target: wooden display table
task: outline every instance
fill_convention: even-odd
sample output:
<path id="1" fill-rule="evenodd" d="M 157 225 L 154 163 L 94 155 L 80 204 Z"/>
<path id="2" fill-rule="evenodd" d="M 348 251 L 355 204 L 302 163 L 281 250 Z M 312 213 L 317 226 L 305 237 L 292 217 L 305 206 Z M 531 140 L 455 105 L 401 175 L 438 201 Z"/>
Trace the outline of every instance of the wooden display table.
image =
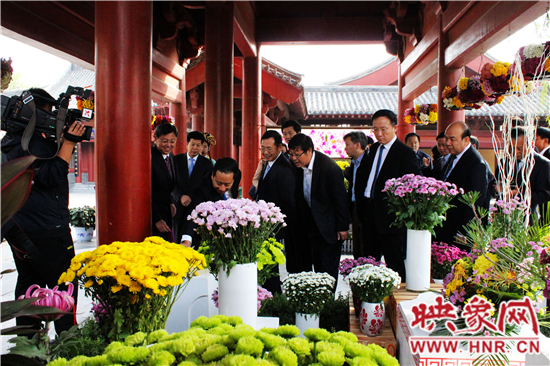
<path id="1" fill-rule="evenodd" d="M 387 307 L 386 310 L 386 318 L 383 330 L 381 335 L 376 337 L 370 337 L 361 333 L 359 322 L 359 317 L 355 313 L 353 301 L 350 297 L 349 304 L 349 331 L 357 336 L 359 343 L 367 345 L 373 343 L 385 348 L 390 355 L 396 357 L 397 351 L 397 344 L 394 332 L 388 316 Z"/>
<path id="2" fill-rule="evenodd" d="M 400 289 L 394 290 L 390 296 L 385 299 L 386 312 L 389 316 L 392 328 L 395 334 L 397 327 L 397 305 L 402 301 L 413 300 L 417 298 L 420 293 L 416 292 L 406 291 L 406 285 L 407 284 L 403 283 L 400 285 Z M 442 288 L 442 284 L 437 284 L 433 283 L 430 285 L 430 289 L 441 293 Z"/>

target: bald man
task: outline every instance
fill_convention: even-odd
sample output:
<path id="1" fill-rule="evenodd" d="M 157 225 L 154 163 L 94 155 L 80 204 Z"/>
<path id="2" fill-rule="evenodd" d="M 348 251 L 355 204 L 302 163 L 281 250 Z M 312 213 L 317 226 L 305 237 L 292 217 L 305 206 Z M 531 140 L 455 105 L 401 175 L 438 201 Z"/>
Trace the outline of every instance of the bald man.
<path id="1" fill-rule="evenodd" d="M 440 179 L 455 184 L 459 188 L 464 189 L 465 193 L 476 191 L 480 193 L 476 203 L 476 207 L 483 207 L 487 191 L 487 177 L 486 166 L 483 159 L 479 153 L 470 142 L 471 131 L 465 123 L 460 121 L 453 123 L 446 128 L 445 135 L 447 148 L 451 155 L 443 169 Z M 472 208 L 459 201 L 458 195 L 450 203 L 453 207 L 448 210 L 443 226 L 435 229 L 436 236 L 435 240 L 451 244 L 457 243 L 459 247 L 465 250 L 470 249 L 462 244 L 465 233 L 464 227 L 474 216 Z M 458 241 L 454 239 L 457 237 Z"/>

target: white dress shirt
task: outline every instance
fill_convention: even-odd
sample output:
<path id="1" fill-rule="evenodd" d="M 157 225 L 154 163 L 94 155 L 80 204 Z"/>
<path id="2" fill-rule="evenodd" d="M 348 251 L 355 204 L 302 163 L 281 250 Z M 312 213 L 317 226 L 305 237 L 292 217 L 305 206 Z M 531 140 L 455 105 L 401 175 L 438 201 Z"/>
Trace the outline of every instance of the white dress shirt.
<path id="1" fill-rule="evenodd" d="M 313 151 L 312 157 L 307 167 L 302 167 L 303 171 L 303 187 L 304 197 L 309 207 L 311 207 L 311 189 L 312 179 L 313 169 L 315 157 L 315 151 Z M 309 194 L 306 196 L 308 185 L 309 187 Z"/>
<path id="2" fill-rule="evenodd" d="M 373 165 L 370 173 L 366 189 L 365 188 L 364 197 L 371 198 L 370 196 L 374 179 L 375 177 L 377 167 L 376 165 L 378 161 L 381 148 L 378 148 L 376 153 L 374 159 Z M 383 144 L 384 148 L 382 152 L 382 157 L 380 162 L 380 166 L 378 170 L 380 171 L 384 163 L 386 157 L 393 144 L 397 140 L 397 136 L 395 136 L 391 141 L 384 145 Z"/>

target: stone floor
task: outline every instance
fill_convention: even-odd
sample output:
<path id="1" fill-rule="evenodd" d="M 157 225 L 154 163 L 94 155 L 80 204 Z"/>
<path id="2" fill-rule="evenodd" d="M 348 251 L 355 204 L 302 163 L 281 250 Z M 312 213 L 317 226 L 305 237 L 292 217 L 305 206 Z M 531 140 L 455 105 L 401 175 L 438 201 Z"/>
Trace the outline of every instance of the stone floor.
<path id="1" fill-rule="evenodd" d="M 92 185 L 75 184 L 71 189 L 69 207 L 77 207 L 86 205 L 95 206 L 95 191 Z M 14 299 L 14 293 L 17 276 L 17 272 L 6 274 L 0 279 L 0 285 L 1 301 L 8 301 Z M 80 288 L 79 293 L 77 309 L 77 321 L 80 323 L 90 316 L 91 304 L 91 299 L 86 297 L 83 290 Z M 8 243 L 4 241 L 0 244 L 1 261 L 0 270 L 15 269 L 13 257 Z M 75 250 L 77 254 L 81 252 L 94 250 L 97 246 L 94 236 L 91 242 L 75 242 Z M 13 336 L 5 336 L 0 336 L 1 344 L 1 354 L 5 354 L 12 345 L 7 341 Z M 349 291 L 349 287 L 343 280 L 340 274 L 338 281 L 336 294 L 341 293 L 345 294 Z M 7 328 L 15 325 L 15 320 L 11 320 L 1 324 L 1 328 Z M 284 279 L 288 274 L 286 270 L 286 265 L 280 267 L 281 278 Z M 50 332 L 52 338 L 56 335 L 52 325 Z M 353 257 L 348 255 L 343 255 L 342 259 L 348 257 Z"/>

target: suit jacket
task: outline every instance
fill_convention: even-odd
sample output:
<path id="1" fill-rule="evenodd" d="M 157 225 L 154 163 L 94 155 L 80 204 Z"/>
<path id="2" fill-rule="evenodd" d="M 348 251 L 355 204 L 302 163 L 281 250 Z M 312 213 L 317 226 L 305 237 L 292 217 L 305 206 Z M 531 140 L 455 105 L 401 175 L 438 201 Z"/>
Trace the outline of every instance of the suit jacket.
<path id="1" fill-rule="evenodd" d="M 433 162 L 430 156 L 419 149 L 416 153 L 416 157 L 419 165 L 419 167 L 421 170 L 422 175 L 426 176 L 430 176 L 431 172 L 433 168 Z M 428 158 L 430 162 L 430 163 L 426 168 L 423 164 L 423 160 L 424 158 Z"/>
<path id="2" fill-rule="evenodd" d="M 445 157 L 441 156 L 440 157 L 436 159 L 433 163 L 433 168 L 430 173 L 426 175 L 428 176 L 440 180 L 442 179 L 441 175 L 446 162 Z"/>
<path id="3" fill-rule="evenodd" d="M 446 181 L 452 183 L 456 184 L 457 188 L 462 188 L 466 193 L 476 191 L 480 193 L 475 205 L 478 207 L 484 207 L 488 184 L 487 179 L 487 168 L 484 160 L 477 150 L 471 145 L 469 146 L 448 176 Z M 459 233 L 465 234 L 463 227 L 469 223 L 474 217 L 474 213 L 472 208 L 459 201 L 459 195 L 449 202 L 454 206 L 447 210 L 446 217 L 442 227 L 435 227 L 436 240 L 445 242 L 449 244 L 454 244 L 454 236 Z"/>
<path id="4" fill-rule="evenodd" d="M 547 148 L 543 155 L 541 156 L 543 156 L 548 159 L 550 159 L 550 147 L 548 150 Z"/>
<path id="5" fill-rule="evenodd" d="M 295 194 L 295 169 L 282 153 L 281 153 L 265 176 L 265 166 L 262 170 L 257 189 L 256 201 L 261 200 L 268 202 L 272 202 L 281 209 L 282 213 L 286 215 L 285 221 L 288 226 L 293 225 L 295 218 L 295 207 L 296 203 Z M 284 227 L 277 235 L 277 239 L 283 238 Z"/>
<path id="6" fill-rule="evenodd" d="M 194 189 L 191 195 L 192 200 L 189 206 L 189 214 L 201 203 L 210 201 L 215 202 L 224 199 L 223 195 L 220 195 L 213 186 L 211 176 L 207 175 L 202 178 L 199 185 Z M 186 220 L 184 226 L 183 235 L 190 235 L 193 239 L 192 245 L 197 248 L 200 244 L 200 237 L 195 231 L 197 225 L 191 220 Z"/>
<path id="7" fill-rule="evenodd" d="M 348 202 L 344 184 L 343 175 L 340 167 L 328 156 L 318 151 L 314 151 L 315 157 L 313 168 L 311 187 L 311 210 L 308 206 L 304 198 L 303 191 L 303 168 L 298 169 L 296 175 L 296 189 L 297 215 L 301 219 L 307 216 L 309 210 L 318 229 L 326 242 L 330 244 L 334 244 L 338 242 L 338 232 L 344 231 L 348 231 L 351 220 L 348 208 Z"/>
<path id="8" fill-rule="evenodd" d="M 170 208 L 171 203 L 173 203 L 171 193 L 175 184 L 174 157 L 171 153 L 169 156 L 172 173 L 170 173 L 161 153 L 156 147 L 153 147 L 151 151 L 152 177 L 152 219 L 154 224 L 162 219 L 171 227 L 172 227 Z"/>
<path id="9" fill-rule="evenodd" d="M 187 209 L 190 207 L 184 207 L 181 203 L 180 199 L 184 195 L 190 196 L 194 190 L 200 183 L 202 179 L 205 175 L 209 175 L 213 168 L 213 164 L 209 159 L 199 155 L 198 156 L 191 175 L 190 177 L 188 173 L 188 162 L 187 153 L 185 153 L 174 156 L 174 164 L 176 181 L 174 190 L 172 193 L 173 198 L 176 203 L 177 212 L 174 218 L 186 217 L 190 211 Z"/>
<path id="10" fill-rule="evenodd" d="M 538 205 L 548 202 L 550 199 L 550 161 L 543 156 L 537 153 L 534 153 L 534 165 L 529 179 L 531 194 L 531 213 L 535 212 Z M 515 183 L 521 191 L 525 189 L 525 184 L 523 181 L 522 174 L 517 174 L 517 164 L 512 175 L 515 177 Z M 495 175 L 495 179 L 503 180 L 499 173 L 498 168 Z"/>
<path id="11" fill-rule="evenodd" d="M 377 151 L 380 145 L 378 142 L 372 145 L 367 160 L 362 162 L 357 172 L 355 192 L 358 214 L 364 224 L 371 226 L 376 226 L 378 231 L 382 234 L 387 234 L 401 232 L 405 232 L 406 228 L 398 228 L 395 226 L 389 227 L 395 220 L 395 214 L 390 214 L 388 204 L 385 198 L 387 194 L 382 192 L 388 179 L 397 178 L 407 174 L 412 174 L 421 175 L 415 152 L 397 138 L 388 152 L 375 183 L 375 187 L 374 194 L 370 201 L 370 208 L 376 213 L 375 218 L 375 222 L 365 222 L 367 199 L 364 194 L 368 181 L 370 173 L 375 164 L 374 161 Z"/>

